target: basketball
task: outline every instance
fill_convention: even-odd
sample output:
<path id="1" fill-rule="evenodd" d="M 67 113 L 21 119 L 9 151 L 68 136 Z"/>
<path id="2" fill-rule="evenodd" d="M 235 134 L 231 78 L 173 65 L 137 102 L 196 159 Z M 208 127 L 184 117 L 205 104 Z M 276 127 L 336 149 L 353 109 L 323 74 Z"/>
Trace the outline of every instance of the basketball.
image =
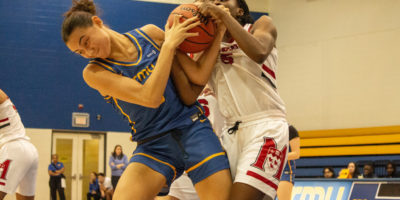
<path id="1" fill-rule="evenodd" d="M 180 50 L 186 53 L 195 53 L 200 52 L 208 48 L 212 41 L 215 33 L 216 28 L 215 25 L 210 18 L 201 17 L 201 24 L 189 30 L 188 32 L 197 32 L 200 34 L 194 37 L 190 37 L 184 40 L 179 47 Z M 168 18 L 169 25 L 172 26 L 173 22 L 174 15 L 182 15 L 180 22 L 181 23 L 187 19 L 196 16 L 200 15 L 197 7 L 193 4 L 182 4 L 176 8 L 172 11 Z"/>

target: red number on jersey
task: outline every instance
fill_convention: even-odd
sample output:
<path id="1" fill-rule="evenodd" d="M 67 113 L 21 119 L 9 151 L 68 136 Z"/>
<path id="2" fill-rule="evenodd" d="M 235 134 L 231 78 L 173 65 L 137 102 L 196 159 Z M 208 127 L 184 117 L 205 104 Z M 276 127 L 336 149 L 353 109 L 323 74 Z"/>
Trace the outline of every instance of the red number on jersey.
<path id="1" fill-rule="evenodd" d="M 198 101 L 203 107 L 205 111 L 205 116 L 208 117 L 210 113 L 208 106 L 208 101 L 205 99 L 198 99 Z"/>
<path id="2" fill-rule="evenodd" d="M 226 64 L 233 64 L 234 60 L 232 56 L 232 53 L 228 53 L 230 54 L 223 54 L 219 55 L 221 56 L 221 61 Z"/>
<path id="3" fill-rule="evenodd" d="M 285 146 L 282 150 L 278 150 L 277 147 L 275 140 L 271 138 L 265 137 L 264 138 L 264 143 L 261 148 L 258 155 L 256 160 L 252 165 L 252 166 L 264 171 L 265 171 L 265 164 L 267 161 L 267 167 L 269 168 L 278 171 L 274 174 L 274 178 L 278 180 L 280 180 L 283 169 L 285 165 L 285 160 L 287 152 L 287 148 L 286 144 Z"/>
<path id="4" fill-rule="evenodd" d="M 2 163 L 0 163 L 0 170 L 1 174 L 0 175 L 0 179 L 1 181 L 1 179 L 6 180 L 6 176 L 8 171 L 9 163 L 10 165 L 11 160 L 7 160 Z M 0 186 L 1 185 L 5 185 L 5 183 L 0 181 Z"/>

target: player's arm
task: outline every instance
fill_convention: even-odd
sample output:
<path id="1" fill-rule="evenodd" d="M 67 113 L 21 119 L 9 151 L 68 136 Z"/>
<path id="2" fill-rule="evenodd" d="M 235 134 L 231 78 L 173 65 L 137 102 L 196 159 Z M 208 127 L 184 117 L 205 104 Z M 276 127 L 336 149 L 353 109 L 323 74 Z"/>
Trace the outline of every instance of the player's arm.
<path id="1" fill-rule="evenodd" d="M 233 17 L 225 12 L 219 7 L 213 4 L 209 3 L 204 3 L 199 6 L 199 11 L 205 15 L 210 15 L 221 20 L 225 25 L 228 31 L 238 44 L 239 46 L 246 54 L 249 57 L 254 61 L 260 64 L 264 62 L 275 45 L 275 42 L 277 38 L 277 31 L 270 17 L 264 15 L 259 18 L 254 24 L 250 32 L 246 31 L 238 21 Z"/>
<path id="2" fill-rule="evenodd" d="M 175 59 L 172 67 L 171 76 L 175 86 L 178 92 L 178 94 L 181 100 L 184 104 L 189 106 L 190 105 L 194 104 L 196 102 L 197 98 L 201 92 L 203 90 L 204 86 L 193 84 L 193 83 L 189 81 L 189 79 L 181 67 L 179 62 Z"/>
<path id="3" fill-rule="evenodd" d="M 189 79 L 193 84 L 202 86 L 206 85 L 213 70 L 218 56 L 221 43 L 226 30 L 225 26 L 219 25 L 213 41 L 209 48 L 202 52 L 201 56 L 195 61 L 186 54 L 182 52 L 178 51 L 176 55 L 180 65 L 186 74 Z"/>
<path id="4" fill-rule="evenodd" d="M 84 79 L 89 86 L 97 90 L 102 94 L 111 96 L 124 101 L 152 108 L 156 108 L 160 106 L 163 101 L 163 94 L 166 87 L 170 72 L 173 58 L 177 47 L 185 38 L 198 35 L 195 33 L 187 33 L 187 31 L 200 24 L 199 23 L 196 18 L 189 19 L 182 23 L 179 23 L 179 18 L 175 16 L 173 25 L 170 29 L 167 23 L 166 27 L 165 40 L 163 44 L 154 70 L 146 82 L 142 85 L 135 80 L 127 77 L 115 74 L 101 67 L 94 64 L 90 64 L 84 69 L 83 74 Z M 153 35 L 157 31 L 162 31 L 155 28 L 150 28 L 149 32 Z"/>
<path id="5" fill-rule="evenodd" d="M 7 100 L 8 98 L 7 94 L 1 89 L 0 90 L 0 104 Z"/>
<path id="6" fill-rule="evenodd" d="M 297 137 L 289 141 L 290 149 L 291 147 L 291 152 L 288 153 L 288 160 L 295 160 L 300 158 L 300 139 L 301 138 Z"/>

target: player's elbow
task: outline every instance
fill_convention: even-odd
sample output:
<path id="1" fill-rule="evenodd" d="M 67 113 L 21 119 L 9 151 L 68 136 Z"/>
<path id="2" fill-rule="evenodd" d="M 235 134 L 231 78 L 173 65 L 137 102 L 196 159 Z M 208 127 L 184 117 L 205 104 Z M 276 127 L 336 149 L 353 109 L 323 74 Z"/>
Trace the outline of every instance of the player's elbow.
<path id="1" fill-rule="evenodd" d="M 300 152 L 296 152 L 294 156 L 294 158 L 295 160 L 300 159 L 301 155 L 300 157 Z"/>
<path id="2" fill-rule="evenodd" d="M 270 52 L 268 51 L 258 51 L 260 52 L 256 53 L 256 56 L 255 54 L 253 60 L 257 63 L 259 64 L 263 64 L 265 62 L 268 57 Z"/>
<path id="3" fill-rule="evenodd" d="M 190 98 L 181 98 L 181 99 L 184 104 L 184 105 L 189 106 L 193 105 L 197 100 L 196 98 L 192 98 L 188 97 Z"/>
<path id="4" fill-rule="evenodd" d="M 191 83 L 196 85 L 203 86 L 207 84 L 208 82 L 208 77 L 204 77 L 199 74 L 198 76 L 195 76 L 190 79 L 190 81 Z"/>
<path id="5" fill-rule="evenodd" d="M 155 98 L 150 100 L 149 100 L 147 104 L 147 107 L 155 109 L 160 107 L 163 102 L 164 102 L 164 98 Z"/>

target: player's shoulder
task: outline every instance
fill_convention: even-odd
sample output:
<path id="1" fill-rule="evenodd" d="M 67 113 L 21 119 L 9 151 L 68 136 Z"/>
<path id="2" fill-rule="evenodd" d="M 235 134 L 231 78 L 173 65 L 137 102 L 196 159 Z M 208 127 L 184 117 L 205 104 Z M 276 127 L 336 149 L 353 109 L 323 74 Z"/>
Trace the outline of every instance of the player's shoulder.
<path id="1" fill-rule="evenodd" d="M 153 40 L 159 45 L 163 42 L 164 38 L 164 31 L 160 28 L 157 26 L 153 24 L 148 24 L 144 26 L 139 29 L 142 30 L 144 32 Z"/>
<path id="2" fill-rule="evenodd" d="M 261 30 L 273 34 L 276 38 L 277 32 L 275 25 L 273 23 L 272 18 L 266 15 L 263 15 L 257 19 L 254 23 L 250 32 L 253 33 L 257 30 Z"/>
<path id="3" fill-rule="evenodd" d="M 253 26 L 254 28 L 259 27 L 269 27 L 267 26 L 272 27 L 270 26 L 274 27 L 273 23 L 272 18 L 266 15 L 263 15 L 257 19 L 254 23 Z"/>

